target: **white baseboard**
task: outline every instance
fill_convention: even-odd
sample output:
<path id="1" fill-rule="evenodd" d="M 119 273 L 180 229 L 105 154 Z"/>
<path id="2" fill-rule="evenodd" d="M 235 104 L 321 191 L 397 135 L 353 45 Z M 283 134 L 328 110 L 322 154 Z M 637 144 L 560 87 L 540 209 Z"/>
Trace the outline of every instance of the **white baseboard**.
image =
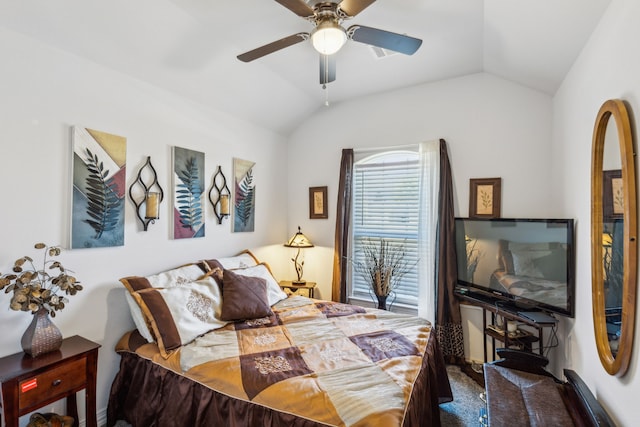
<path id="1" fill-rule="evenodd" d="M 107 424 L 107 410 L 106 408 L 101 410 L 96 413 L 97 423 L 98 427 L 108 427 Z M 86 418 L 82 419 L 80 419 L 78 423 L 78 427 L 86 427 Z"/>
<path id="2" fill-rule="evenodd" d="M 97 425 L 101 427 L 108 427 L 107 424 L 107 412 L 106 408 L 97 412 Z M 79 423 L 81 425 L 78 427 L 86 427 L 86 423 L 85 420 L 84 420 Z"/>

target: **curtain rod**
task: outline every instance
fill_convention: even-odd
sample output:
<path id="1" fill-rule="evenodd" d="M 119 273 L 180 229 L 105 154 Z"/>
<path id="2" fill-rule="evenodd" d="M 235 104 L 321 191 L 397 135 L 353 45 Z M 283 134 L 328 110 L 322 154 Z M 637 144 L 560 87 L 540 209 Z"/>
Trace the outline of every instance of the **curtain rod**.
<path id="1" fill-rule="evenodd" d="M 367 148 L 354 148 L 354 153 L 359 153 L 357 154 L 372 152 L 376 152 L 392 150 L 399 150 L 406 149 L 417 150 L 419 146 L 419 142 L 414 144 L 406 144 L 394 146 L 377 147 Z"/>

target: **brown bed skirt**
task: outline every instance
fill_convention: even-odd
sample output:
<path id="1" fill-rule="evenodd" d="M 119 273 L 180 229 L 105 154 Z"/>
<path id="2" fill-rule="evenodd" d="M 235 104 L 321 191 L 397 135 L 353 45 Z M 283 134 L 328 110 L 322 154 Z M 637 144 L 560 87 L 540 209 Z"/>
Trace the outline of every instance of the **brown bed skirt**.
<path id="1" fill-rule="evenodd" d="M 237 427 L 258 426 L 307 427 L 324 425 L 292 414 L 276 411 L 264 406 L 230 397 L 165 368 L 132 352 L 119 352 L 121 357 L 120 368 L 112 384 L 109 400 L 107 415 L 108 426 L 113 426 L 117 420 L 125 420 L 134 427 L 221 426 Z M 433 426 L 440 426 L 440 417 L 439 404 L 453 400 L 444 362 L 435 335 L 431 333 L 420 372 L 416 380 L 403 424 L 404 427 Z"/>

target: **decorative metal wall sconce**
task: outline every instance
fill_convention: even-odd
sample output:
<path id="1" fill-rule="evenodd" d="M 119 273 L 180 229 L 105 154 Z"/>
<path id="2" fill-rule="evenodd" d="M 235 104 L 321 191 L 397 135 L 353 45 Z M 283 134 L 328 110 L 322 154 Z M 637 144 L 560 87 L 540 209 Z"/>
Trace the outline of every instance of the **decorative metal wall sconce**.
<path id="1" fill-rule="evenodd" d="M 230 191 L 226 183 L 226 178 L 221 170 L 221 166 L 218 166 L 217 170 L 213 177 L 213 181 L 211 189 L 209 190 L 208 197 L 213 207 L 215 215 L 218 221 L 218 224 L 221 224 L 224 218 L 230 216 Z"/>
<path id="2" fill-rule="evenodd" d="M 163 190 L 158 183 L 156 169 L 152 166 L 149 155 L 145 164 L 139 170 L 136 179 L 129 189 L 129 195 L 136 208 L 136 214 L 143 226 L 144 231 L 147 231 L 149 223 L 155 223 L 155 220 L 159 218 L 159 208 L 164 196 Z M 143 191 L 143 195 L 136 198 L 133 193 L 135 187 L 141 187 Z M 151 182 L 147 185 L 142 177 L 143 173 L 151 177 Z M 142 205 L 145 205 L 145 214 L 143 219 L 141 212 Z M 156 187 L 157 191 L 151 191 Z"/>

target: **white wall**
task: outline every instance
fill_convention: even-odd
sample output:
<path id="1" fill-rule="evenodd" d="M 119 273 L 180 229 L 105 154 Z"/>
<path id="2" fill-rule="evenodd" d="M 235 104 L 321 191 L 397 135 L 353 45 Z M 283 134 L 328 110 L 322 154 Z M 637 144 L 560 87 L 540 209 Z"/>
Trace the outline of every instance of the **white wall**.
<path id="1" fill-rule="evenodd" d="M 67 241 L 70 188 L 70 126 L 80 125 L 128 137 L 128 186 L 147 155 L 151 155 L 164 189 L 170 194 L 170 146 L 177 145 L 205 152 L 208 177 L 220 163 L 229 177 L 233 156 L 256 161 L 258 219 L 255 233 L 232 234 L 228 221 L 217 227 L 209 209 L 206 238 L 185 241 L 169 240 L 168 202 L 163 203 L 162 218 L 145 233 L 140 231 L 130 201 L 126 203 L 125 247 L 64 251 L 62 260 L 86 286 L 55 319 L 65 336 L 80 334 L 101 344 L 98 383 L 98 410 L 105 413 L 109 387 L 119 360 L 113 348 L 120 335 L 133 326 L 117 279 L 126 275 L 151 273 L 192 260 L 230 254 L 247 247 L 271 263 L 280 278 L 292 278 L 295 272 L 281 243 L 300 226 L 317 246 L 305 251 L 305 278 L 319 282 L 319 296 L 329 299 L 338 171 L 341 149 L 402 145 L 440 138 L 447 139 L 454 177 L 456 215 L 467 216 L 469 178 L 502 177 L 502 217 L 571 217 L 577 219 L 577 311 L 575 320 L 562 320 L 560 348 L 555 351 L 557 365 L 576 369 L 620 425 L 633 425 L 640 412 L 632 399 L 640 389 L 636 377 L 638 357 L 634 351 L 630 370 L 624 378 L 609 377 L 601 367 L 595 348 L 591 312 L 589 241 L 589 188 L 591 133 L 597 109 L 608 98 L 623 98 L 631 105 L 633 125 L 638 129 L 640 59 L 634 54 L 640 35 L 640 5 L 634 0 L 615 0 L 555 98 L 486 74 L 478 74 L 331 105 L 303 123 L 286 144 L 283 138 L 215 111 L 210 111 L 155 88 L 0 28 L 0 100 L 0 198 L 3 202 L 0 233 L 0 271 L 8 272 L 14 259 L 31 252 L 33 242 L 62 243 Z M 19 339 L 31 316 L 6 309 L 0 311 L 0 322 L 5 326 L 0 341 L 0 356 L 20 351 Z M 329 220 L 308 219 L 308 186 L 329 186 Z M 2 298 L 8 308 L 9 296 Z"/>
<path id="2" fill-rule="evenodd" d="M 551 119 L 551 97 L 487 74 L 477 74 L 468 76 L 381 94 L 330 106 L 320 111 L 301 125 L 291 137 L 289 145 L 289 229 L 300 224 L 306 235 L 320 248 L 306 250 L 305 278 L 318 282 L 322 298 L 330 298 L 337 191 L 341 153 L 342 148 L 373 148 L 412 144 L 442 138 L 447 141 L 456 195 L 454 202 L 457 216 L 468 216 L 469 178 L 502 177 L 502 217 L 539 217 L 560 215 L 556 206 L 551 205 L 551 181 L 547 168 L 550 151 Z M 309 219 L 308 204 L 304 201 L 309 187 L 328 185 L 329 220 Z"/>
<path id="3" fill-rule="evenodd" d="M 100 343 L 97 403 L 100 418 L 104 417 L 110 385 L 120 361 L 113 348 L 121 335 L 133 326 L 118 279 L 128 275 L 145 275 L 199 259 L 231 255 L 244 248 L 256 249 L 257 254 L 273 264 L 278 274 L 287 236 L 286 214 L 281 207 L 286 204 L 286 142 L 284 138 L 215 111 L 211 111 L 145 84 L 0 28 L 0 160 L 0 198 L 2 202 L 0 236 L 0 272 L 9 272 L 14 260 L 24 255 L 33 255 L 33 244 L 40 241 L 52 244 L 67 243 L 70 194 L 71 125 L 79 125 L 127 137 L 127 186 L 134 182 L 138 169 L 149 154 L 167 196 L 161 207 L 161 219 L 146 232 L 141 231 L 130 200 L 126 200 L 125 247 L 64 251 L 60 259 L 66 267 L 73 270 L 85 287 L 54 320 L 65 336 L 79 334 Z M 255 161 L 256 202 L 257 218 L 253 233 L 231 233 L 228 219 L 218 226 L 208 204 L 206 212 L 206 238 L 171 241 L 169 216 L 171 147 L 175 145 L 205 152 L 207 190 L 218 163 L 230 180 L 233 156 Z M 31 319 L 30 314 L 8 310 L 10 296 L 1 296 L 0 323 L 0 357 L 20 351 L 20 338 Z"/>
<path id="4" fill-rule="evenodd" d="M 577 311 L 575 320 L 566 325 L 569 338 L 566 350 L 569 367 L 575 369 L 606 407 L 611 416 L 622 426 L 637 425 L 640 409 L 635 398 L 640 392 L 640 383 L 638 379 L 638 348 L 640 333 L 637 320 L 635 327 L 635 345 L 629 370 L 623 378 L 609 376 L 601 366 L 596 349 L 593 329 L 591 289 L 591 268 L 589 247 L 590 237 L 590 182 L 591 138 L 596 115 L 602 103 L 608 99 L 619 98 L 628 102 L 630 109 L 632 126 L 636 138 L 639 124 L 640 100 L 640 59 L 637 54 L 637 42 L 640 38 L 640 4 L 635 0 L 614 0 L 602 19 L 598 27 L 554 98 L 553 135 L 554 181 L 558 183 L 562 197 L 556 200 L 567 214 L 577 219 Z"/>

